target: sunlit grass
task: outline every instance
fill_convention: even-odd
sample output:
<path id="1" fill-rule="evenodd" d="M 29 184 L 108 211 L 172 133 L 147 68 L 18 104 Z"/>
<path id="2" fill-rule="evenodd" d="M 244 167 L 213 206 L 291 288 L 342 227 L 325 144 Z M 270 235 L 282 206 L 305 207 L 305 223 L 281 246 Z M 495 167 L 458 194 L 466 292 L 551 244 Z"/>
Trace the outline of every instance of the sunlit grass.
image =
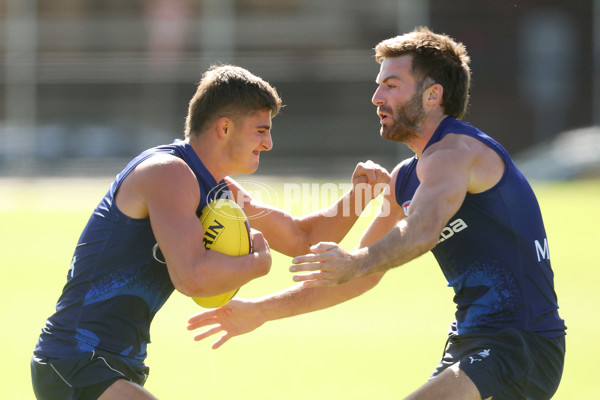
<path id="1" fill-rule="evenodd" d="M 439 359 L 445 342 L 446 329 L 453 316 L 452 294 L 433 258 L 426 256 L 389 273 L 375 289 L 357 299 L 324 311 L 269 323 L 250 334 L 233 339 L 218 351 L 210 350 L 210 340 L 197 343 L 185 328 L 187 318 L 201 309 L 189 299 L 175 292 L 155 319 L 148 359 L 151 373 L 146 387 L 161 399 L 204 398 L 227 399 L 379 399 L 400 398 L 423 383 Z M 111 179 L 99 179 L 90 182 L 68 180 L 42 181 L 0 180 L 0 243 L 3 277 L 0 281 L 3 304 L 1 309 L 3 325 L 0 335 L 4 359 L 1 371 L 5 384 L 0 387 L 0 399 L 32 399 L 29 368 L 29 359 L 43 323 L 51 312 L 63 286 L 75 243 L 91 211 L 108 187 Z M 555 399 L 594 398 L 597 392 L 592 370 L 597 354 L 595 335 L 600 323 L 593 313 L 600 305 L 596 287 L 600 281 L 600 267 L 594 256 L 600 237 L 600 181 L 534 184 L 545 218 L 561 313 L 568 325 L 567 360 L 563 381 Z M 238 294 L 243 297 L 256 297 L 292 285 L 288 257 L 276 253 L 272 272 L 266 277 L 248 284 Z M 342 244 L 349 249 L 356 244 L 370 218 L 362 218 Z M 282 181 L 265 180 L 282 194 Z"/>

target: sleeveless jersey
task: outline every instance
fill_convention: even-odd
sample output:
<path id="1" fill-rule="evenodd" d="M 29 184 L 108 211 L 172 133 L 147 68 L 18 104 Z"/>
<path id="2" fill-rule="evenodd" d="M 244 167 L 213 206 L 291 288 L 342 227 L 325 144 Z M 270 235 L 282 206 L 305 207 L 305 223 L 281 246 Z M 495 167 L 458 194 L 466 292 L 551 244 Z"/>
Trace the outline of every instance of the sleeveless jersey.
<path id="1" fill-rule="evenodd" d="M 135 365 L 143 365 L 150 337 L 149 330 L 152 319 L 174 290 L 166 266 L 155 259 L 153 250 L 156 240 L 153 234 L 149 218 L 139 219 L 130 218 L 119 210 L 115 202 L 115 194 L 126 177 L 139 164 L 150 157 L 160 154 L 169 154 L 183 159 L 196 175 L 201 195 L 197 215 L 210 200 L 207 196 L 215 187 L 220 187 L 188 143 L 180 141 L 150 149 L 135 158 L 119 173 L 106 194 L 94 211 L 82 233 L 75 250 L 67 277 L 67 282 L 57 303 L 56 311 L 47 321 L 34 351 L 35 355 L 56 358 L 64 358 L 90 352 L 98 349 L 112 353 Z"/>
<path id="2" fill-rule="evenodd" d="M 441 140 L 448 134 L 464 134 L 479 140 L 495 151 L 504 161 L 506 166 L 502 178 L 494 187 L 480 194 L 467 194 L 461 207 L 442 231 L 437 245 L 432 251 L 455 295 L 457 329 L 459 334 L 480 333 L 493 333 L 505 328 L 514 328 L 548 337 L 563 336 L 566 328 L 558 313 L 557 297 L 555 293 L 547 239 L 539 206 L 533 191 L 504 148 L 496 141 L 471 125 L 448 116 L 440 125 L 425 148 Z M 420 183 L 416 175 L 417 156 L 402 162 L 396 183 L 396 200 L 406 214 L 412 198 Z"/>

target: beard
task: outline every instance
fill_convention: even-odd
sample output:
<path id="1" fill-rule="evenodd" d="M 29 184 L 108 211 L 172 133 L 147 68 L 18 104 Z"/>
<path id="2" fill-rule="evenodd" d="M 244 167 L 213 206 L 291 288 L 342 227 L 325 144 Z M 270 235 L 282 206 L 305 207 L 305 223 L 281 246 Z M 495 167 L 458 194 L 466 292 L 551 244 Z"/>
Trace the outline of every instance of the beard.
<path id="1" fill-rule="evenodd" d="M 422 102 L 422 95 L 425 89 L 421 89 L 414 93 L 408 101 L 398 106 L 395 110 L 383 108 L 379 110 L 387 113 L 392 116 L 393 123 L 389 126 L 381 126 L 380 134 L 385 139 L 398 142 L 405 142 L 411 138 L 418 137 L 422 130 L 422 122 L 425 116 L 425 111 Z"/>

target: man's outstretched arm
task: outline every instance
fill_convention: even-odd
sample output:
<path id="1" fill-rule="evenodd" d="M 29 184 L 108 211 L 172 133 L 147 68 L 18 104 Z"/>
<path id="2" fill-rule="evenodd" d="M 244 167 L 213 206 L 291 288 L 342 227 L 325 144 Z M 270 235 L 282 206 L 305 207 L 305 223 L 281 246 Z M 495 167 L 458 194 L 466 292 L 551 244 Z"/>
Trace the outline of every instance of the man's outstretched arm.
<path id="1" fill-rule="evenodd" d="M 223 307 L 205 311 L 194 316 L 188 320 L 188 329 L 193 330 L 204 327 L 209 327 L 193 337 L 199 341 L 215 334 L 223 333 L 213 344 L 213 349 L 220 347 L 232 337 L 253 331 L 268 321 L 299 315 L 327 308 L 359 296 L 375 286 L 384 274 L 372 274 L 365 278 L 356 280 L 340 286 L 310 288 L 300 284 L 293 286 L 282 291 L 253 300 L 235 299 Z M 385 190 L 382 208 L 378 214 L 364 233 L 360 241 L 359 247 L 363 247 L 375 242 L 384 236 L 404 215 L 401 207 L 397 205 L 393 198 L 393 183 L 391 190 Z M 391 180 L 394 182 L 397 170 Z"/>

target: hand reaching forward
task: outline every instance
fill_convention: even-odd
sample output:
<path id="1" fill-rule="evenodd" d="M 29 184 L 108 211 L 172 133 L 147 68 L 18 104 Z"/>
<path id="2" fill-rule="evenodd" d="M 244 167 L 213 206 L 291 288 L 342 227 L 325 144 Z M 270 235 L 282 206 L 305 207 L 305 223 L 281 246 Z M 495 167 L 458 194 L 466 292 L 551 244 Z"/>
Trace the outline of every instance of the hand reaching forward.
<path id="1" fill-rule="evenodd" d="M 322 242 L 309 248 L 314 253 L 295 257 L 292 261 L 295 265 L 290 266 L 290 272 L 302 272 L 292 277 L 295 282 L 303 282 L 303 286 L 307 287 L 340 285 L 361 277 L 367 275 L 363 267 L 363 255 L 367 249 L 361 249 L 349 252 L 340 248 L 336 243 L 330 242 Z"/>
<path id="2" fill-rule="evenodd" d="M 235 336 L 250 332 L 261 326 L 265 322 L 258 311 L 258 307 L 254 306 L 252 301 L 243 299 L 233 299 L 226 305 L 222 307 L 205 311 L 189 318 L 187 329 L 194 330 L 206 326 L 210 326 L 209 328 L 195 335 L 194 340 L 199 341 L 220 332 L 224 332 L 212 345 L 212 349 L 217 349 L 230 339 Z"/>

